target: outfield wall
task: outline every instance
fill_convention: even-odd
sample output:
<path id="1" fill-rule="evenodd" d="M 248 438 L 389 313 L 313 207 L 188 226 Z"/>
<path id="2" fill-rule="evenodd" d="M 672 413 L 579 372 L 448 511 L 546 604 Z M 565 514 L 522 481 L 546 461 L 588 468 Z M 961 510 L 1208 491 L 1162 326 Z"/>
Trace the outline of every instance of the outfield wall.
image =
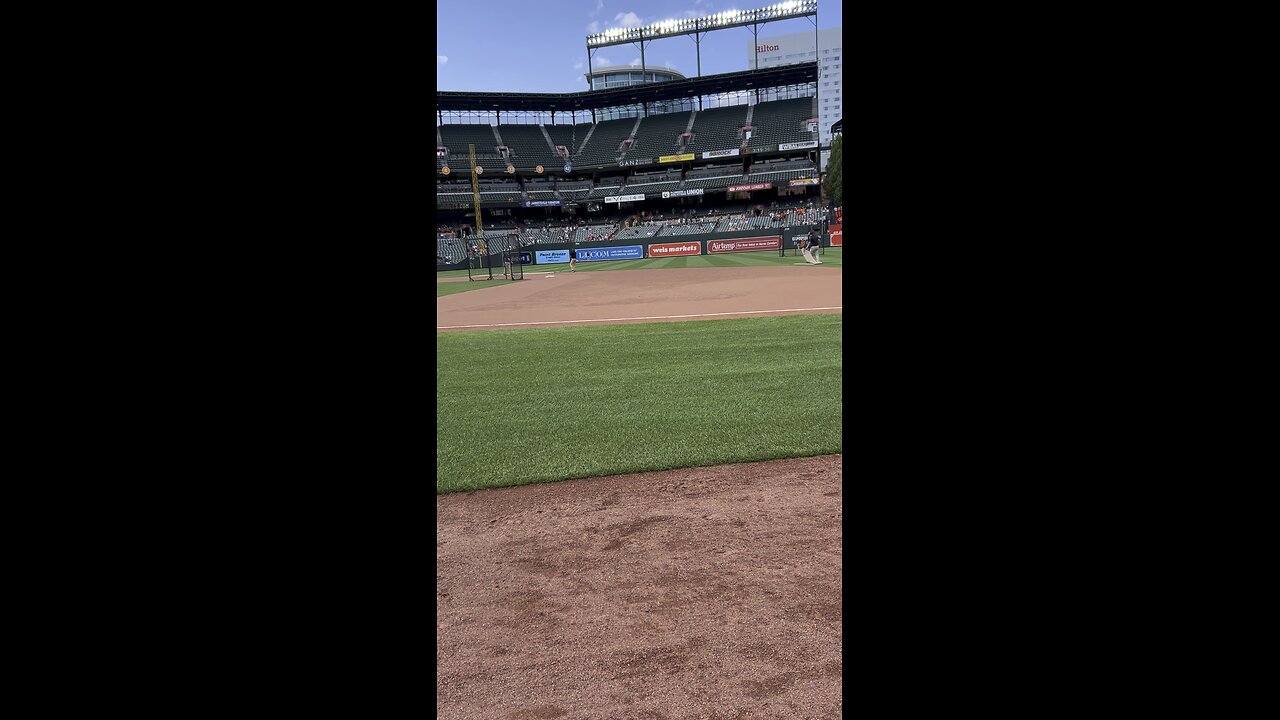
<path id="1" fill-rule="evenodd" d="M 638 255 L 629 249 L 619 253 L 614 258 L 596 257 L 588 261 L 608 259 L 633 259 L 675 256 L 661 247 L 656 255 L 651 255 L 650 246 L 692 245 L 696 242 L 699 246 L 699 255 L 747 251 L 776 251 L 776 247 L 744 248 L 726 249 L 725 244 L 716 245 L 714 241 L 745 240 L 758 238 L 781 237 L 782 248 L 789 250 L 795 247 L 795 236 L 808 234 L 814 229 L 814 225 L 799 225 L 786 228 L 768 228 L 672 236 L 575 243 L 542 243 L 521 248 L 521 253 L 528 253 L 535 264 L 539 264 L 538 253 L 548 253 L 542 259 L 551 260 L 551 264 L 564 264 L 568 258 L 556 251 L 579 250 L 589 250 L 597 248 L 612 248 L 627 249 L 638 246 L 643 248 L 643 255 Z M 437 264 L 437 271 L 466 269 L 466 261 L 445 265 Z M 495 268 L 502 268 L 501 256 L 492 256 L 490 260 Z M 823 232 L 823 246 L 830 246 L 830 236 Z M 692 255 L 696 253 L 679 252 L 680 255 Z"/>

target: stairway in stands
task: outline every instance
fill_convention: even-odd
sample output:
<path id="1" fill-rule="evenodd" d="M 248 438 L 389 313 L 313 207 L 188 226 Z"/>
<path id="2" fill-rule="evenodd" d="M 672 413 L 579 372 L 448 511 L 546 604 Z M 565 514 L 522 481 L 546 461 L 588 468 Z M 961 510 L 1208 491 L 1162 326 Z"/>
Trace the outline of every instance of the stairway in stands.
<path id="1" fill-rule="evenodd" d="M 550 153 L 554 156 L 560 157 L 555 144 L 543 124 L 538 124 L 538 127 L 547 142 Z M 572 148 L 566 148 L 568 152 L 572 153 Z"/>
<path id="2" fill-rule="evenodd" d="M 628 150 L 633 146 L 636 135 L 644 118 L 644 115 L 638 115 L 630 133 L 626 139 L 632 141 L 623 147 L 627 149 L 621 149 L 618 156 L 619 160 L 624 159 Z"/>
<path id="3" fill-rule="evenodd" d="M 691 112 L 689 121 L 684 131 L 685 134 L 691 134 L 698 111 L 697 109 L 693 109 Z M 681 143 L 678 149 L 678 153 L 684 153 L 686 148 L 682 135 Z M 683 188 L 683 179 L 681 185 Z"/>
<path id="4" fill-rule="evenodd" d="M 592 125 L 591 129 L 587 134 L 587 136 L 583 139 L 581 144 L 576 151 L 576 155 L 580 156 L 587 147 L 591 138 L 594 134 L 597 127 L 599 127 L 599 123 L 597 123 Z"/>
<path id="5" fill-rule="evenodd" d="M 748 110 L 744 125 L 747 126 L 752 126 L 753 117 L 756 106 L 755 104 L 748 105 Z M 748 146 L 749 138 L 747 137 L 745 132 L 742 132 L 741 149 L 745 151 Z"/>
<path id="6" fill-rule="evenodd" d="M 506 144 L 502 139 L 497 126 L 491 126 L 495 139 L 495 146 L 505 146 Z M 504 162 L 510 164 L 512 161 L 509 154 L 504 157 Z"/>

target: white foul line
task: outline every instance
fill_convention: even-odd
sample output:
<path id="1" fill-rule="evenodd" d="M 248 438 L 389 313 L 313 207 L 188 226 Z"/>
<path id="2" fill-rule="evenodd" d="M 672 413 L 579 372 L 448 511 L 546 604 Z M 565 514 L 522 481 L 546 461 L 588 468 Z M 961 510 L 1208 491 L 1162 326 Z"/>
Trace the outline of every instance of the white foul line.
<path id="1" fill-rule="evenodd" d="M 613 322 L 633 320 L 654 320 L 684 318 L 771 313 L 842 309 L 842 305 L 827 307 L 797 308 L 792 309 L 770 310 L 742 311 L 676 315 L 578 320 L 546 321 L 509 323 L 461 325 L 455 326 L 437 326 L 437 329 L 448 329 L 494 327 L 558 324 L 602 322 Z"/>

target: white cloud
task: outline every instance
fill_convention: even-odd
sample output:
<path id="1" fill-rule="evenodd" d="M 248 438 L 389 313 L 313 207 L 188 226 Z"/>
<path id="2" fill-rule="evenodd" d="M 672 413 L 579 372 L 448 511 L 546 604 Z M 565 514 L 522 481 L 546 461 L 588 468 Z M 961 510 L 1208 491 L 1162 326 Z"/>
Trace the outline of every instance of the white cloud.
<path id="1" fill-rule="evenodd" d="M 640 17 L 633 12 L 628 12 L 624 14 L 622 13 L 617 14 L 614 19 L 614 26 L 619 27 L 640 27 L 643 23 Z"/>
<path id="2" fill-rule="evenodd" d="M 635 57 L 629 64 L 630 67 L 639 67 L 641 64 L 641 60 L 639 57 Z"/>
<path id="3" fill-rule="evenodd" d="M 703 10 L 685 10 L 682 14 L 687 18 L 693 19 L 696 18 L 700 18 L 708 16 L 707 12 Z"/>
<path id="4" fill-rule="evenodd" d="M 613 64 L 612 61 L 605 57 L 601 56 L 597 56 L 593 65 L 599 67 L 603 67 L 608 66 Z"/>
<path id="5" fill-rule="evenodd" d="M 598 33 L 600 30 L 598 21 L 592 21 L 586 28 L 586 32 L 591 33 Z"/>
<path id="6" fill-rule="evenodd" d="M 583 69 L 583 60 L 580 56 L 577 61 L 573 65 L 573 69 L 578 70 Z"/>
<path id="7" fill-rule="evenodd" d="M 604 4 L 603 0 L 596 0 L 597 4 L 596 9 L 587 16 L 593 17 L 599 13 L 602 9 Z"/>
<path id="8" fill-rule="evenodd" d="M 447 63 L 449 59 L 448 56 L 442 55 L 437 55 L 437 65 L 443 65 Z"/>
<path id="9" fill-rule="evenodd" d="M 668 69 L 674 69 L 675 65 L 669 60 L 668 60 L 664 63 L 664 67 Z"/>

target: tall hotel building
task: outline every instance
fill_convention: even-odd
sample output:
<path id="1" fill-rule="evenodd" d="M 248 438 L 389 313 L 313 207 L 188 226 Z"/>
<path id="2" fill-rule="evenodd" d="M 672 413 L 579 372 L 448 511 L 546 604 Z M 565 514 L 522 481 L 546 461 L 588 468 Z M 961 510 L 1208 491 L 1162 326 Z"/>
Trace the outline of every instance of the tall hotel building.
<path id="1" fill-rule="evenodd" d="M 819 106 L 817 115 L 819 122 L 821 146 L 829 146 L 832 140 L 830 127 L 842 118 L 842 88 L 841 84 L 842 52 L 842 28 L 818 29 L 817 36 L 819 48 L 815 53 L 813 32 L 804 32 L 767 38 L 761 37 L 759 41 L 759 68 L 765 68 L 819 60 L 819 73 L 818 88 Z M 756 48 L 748 39 L 748 68 L 756 69 Z M 824 151 L 821 158 L 822 170 L 826 168 L 829 151 Z"/>

